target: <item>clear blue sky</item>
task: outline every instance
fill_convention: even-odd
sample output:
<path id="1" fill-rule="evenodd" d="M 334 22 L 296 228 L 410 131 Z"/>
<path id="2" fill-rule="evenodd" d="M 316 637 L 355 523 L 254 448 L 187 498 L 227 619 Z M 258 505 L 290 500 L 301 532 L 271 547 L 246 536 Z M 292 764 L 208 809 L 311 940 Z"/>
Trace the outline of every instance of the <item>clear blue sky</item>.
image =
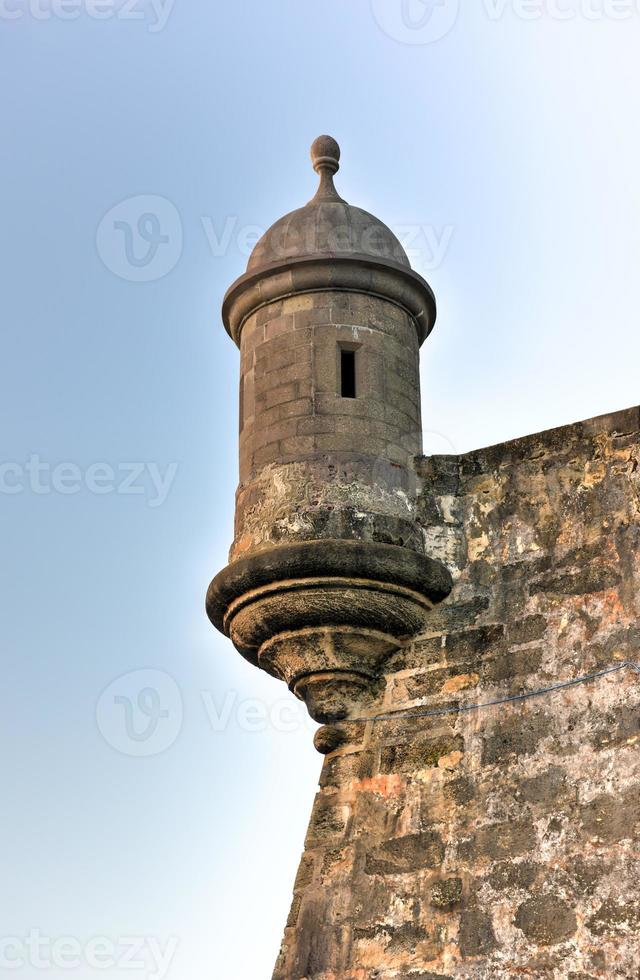
<path id="1" fill-rule="evenodd" d="M 205 620 L 202 600 L 209 578 L 224 565 L 231 536 L 237 465 L 237 353 L 221 326 L 219 309 L 226 286 L 243 271 L 251 235 L 311 196 L 316 187 L 307 152 L 313 137 L 327 131 L 342 143 L 339 192 L 408 236 L 415 267 L 430 279 L 439 301 L 439 323 L 423 350 L 424 425 L 429 448 L 461 451 L 638 403 L 639 359 L 640 11 L 604 0 L 542 0 L 532 20 L 514 0 L 426 8 L 421 0 L 327 0 L 323 3 L 187 0 L 132 4 L 131 0 L 4 0 L 0 3 L 2 344 L 0 367 L 2 588 L 3 886 L 0 901 L 0 952 L 20 980 L 43 976 L 36 959 L 58 962 L 52 976 L 125 978 L 124 947 L 138 936 L 147 965 L 140 978 L 258 980 L 271 975 L 321 762 L 311 745 L 312 729 L 285 689 L 243 662 Z M 159 948 L 174 954 L 168 970 L 155 969 Z"/>

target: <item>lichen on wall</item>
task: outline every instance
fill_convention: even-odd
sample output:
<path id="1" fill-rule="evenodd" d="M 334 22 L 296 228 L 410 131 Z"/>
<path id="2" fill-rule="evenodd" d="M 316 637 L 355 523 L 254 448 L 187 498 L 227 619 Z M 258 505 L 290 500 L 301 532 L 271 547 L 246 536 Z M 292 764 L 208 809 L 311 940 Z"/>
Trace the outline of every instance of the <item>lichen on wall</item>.
<path id="1" fill-rule="evenodd" d="M 428 631 L 392 656 L 386 665 L 382 696 L 370 714 L 386 716 L 320 729 L 316 744 L 326 754 L 281 953 L 273 976 L 278 980 L 478 980 L 522 977 L 579 980 L 614 977 L 639 980 L 640 963 L 640 678 L 629 669 L 552 694 L 468 712 L 424 718 L 424 711 L 482 703 L 537 690 L 629 660 L 640 660 L 640 411 L 634 409 L 460 456 L 418 460 L 422 489 L 418 502 L 429 554 L 446 562 L 456 582 L 449 599 L 433 611 Z"/>

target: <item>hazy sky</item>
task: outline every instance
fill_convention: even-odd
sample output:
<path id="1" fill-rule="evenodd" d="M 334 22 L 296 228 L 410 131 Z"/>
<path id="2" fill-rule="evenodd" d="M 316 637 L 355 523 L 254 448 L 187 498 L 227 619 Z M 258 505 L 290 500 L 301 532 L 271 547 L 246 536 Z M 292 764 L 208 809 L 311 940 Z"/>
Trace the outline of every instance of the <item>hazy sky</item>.
<path id="1" fill-rule="evenodd" d="M 225 4 L 204 0 L 0 0 L 2 311 L 0 497 L 2 568 L 3 886 L 0 898 L 0 967 L 21 980 L 53 976 L 255 980 L 271 976 L 321 763 L 301 707 L 279 684 L 247 665 L 206 621 L 202 599 L 209 580 L 225 563 L 231 536 L 237 468 L 237 352 L 220 325 L 220 303 L 227 285 L 243 271 L 255 232 L 311 197 L 317 184 L 307 156 L 312 138 L 327 131 L 343 146 L 338 188 L 344 198 L 378 214 L 405 239 L 416 269 L 430 279 L 439 303 L 439 323 L 422 351 L 425 442 L 436 451 L 461 451 L 636 404 L 638 397 L 640 0 L 494 0 L 426 5 L 420 0 L 234 0 Z"/>

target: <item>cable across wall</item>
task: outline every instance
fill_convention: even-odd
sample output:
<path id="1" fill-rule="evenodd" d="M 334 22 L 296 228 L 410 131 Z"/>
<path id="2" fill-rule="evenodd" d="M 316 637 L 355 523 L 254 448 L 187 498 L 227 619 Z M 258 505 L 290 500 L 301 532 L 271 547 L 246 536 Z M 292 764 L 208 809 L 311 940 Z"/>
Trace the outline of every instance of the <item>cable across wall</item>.
<path id="1" fill-rule="evenodd" d="M 419 710 L 411 710 L 410 715 L 406 710 L 377 715 L 370 718 L 349 719 L 352 721 L 361 721 L 378 722 L 395 720 L 402 718 L 442 717 L 447 715 L 460 714 L 478 711 L 510 703 L 521 702 L 531 699 L 553 694 L 563 690 L 598 680 L 607 676 L 629 670 L 634 672 L 640 676 L 640 664 L 634 662 L 626 661 L 607 667 L 602 670 L 564 681 L 557 684 L 532 691 L 484 702 L 465 705 L 452 705 L 435 709 Z"/>

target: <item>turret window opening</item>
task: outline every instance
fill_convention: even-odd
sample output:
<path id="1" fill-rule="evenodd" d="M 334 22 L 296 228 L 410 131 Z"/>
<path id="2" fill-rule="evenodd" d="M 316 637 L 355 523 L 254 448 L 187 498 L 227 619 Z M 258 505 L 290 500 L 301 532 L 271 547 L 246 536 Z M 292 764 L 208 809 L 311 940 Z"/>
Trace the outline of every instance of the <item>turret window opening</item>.
<path id="1" fill-rule="evenodd" d="M 345 348 L 341 347 L 339 360 L 340 368 L 340 397 L 354 399 L 357 397 L 356 350 L 352 348 Z"/>

